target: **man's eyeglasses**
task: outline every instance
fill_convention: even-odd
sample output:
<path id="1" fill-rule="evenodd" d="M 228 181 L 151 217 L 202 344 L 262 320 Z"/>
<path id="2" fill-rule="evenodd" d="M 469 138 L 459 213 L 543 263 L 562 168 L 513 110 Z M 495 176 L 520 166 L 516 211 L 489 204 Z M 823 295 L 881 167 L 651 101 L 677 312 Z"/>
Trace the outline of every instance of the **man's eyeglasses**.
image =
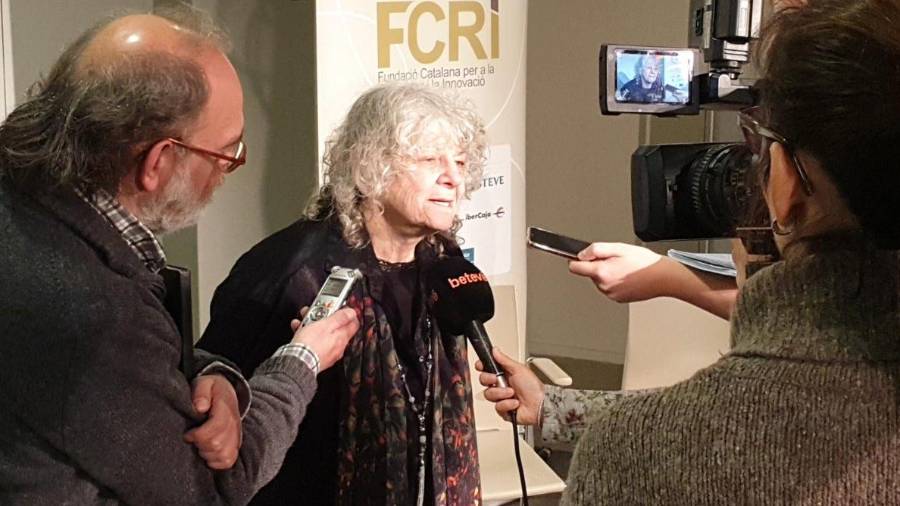
<path id="1" fill-rule="evenodd" d="M 167 138 L 167 140 L 186 149 L 213 157 L 230 163 L 222 169 L 224 173 L 230 173 L 246 163 L 247 148 L 243 140 L 239 141 L 233 156 L 227 155 L 189 144 L 174 138 Z"/>
<path id="2" fill-rule="evenodd" d="M 813 189 L 811 182 L 792 144 L 783 136 L 763 125 L 758 118 L 761 114 L 761 109 L 755 106 L 743 110 L 739 114 L 739 124 L 745 138 L 746 143 L 755 157 L 761 164 L 765 164 L 765 173 L 768 174 L 769 167 L 768 153 L 769 141 L 774 141 L 783 145 L 790 155 L 807 195 L 812 195 Z"/>

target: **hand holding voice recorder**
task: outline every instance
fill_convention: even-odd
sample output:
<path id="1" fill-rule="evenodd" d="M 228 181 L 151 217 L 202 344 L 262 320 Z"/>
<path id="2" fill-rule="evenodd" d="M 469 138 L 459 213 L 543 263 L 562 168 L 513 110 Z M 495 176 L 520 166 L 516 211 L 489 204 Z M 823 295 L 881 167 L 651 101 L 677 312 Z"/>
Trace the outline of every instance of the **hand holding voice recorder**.
<path id="1" fill-rule="evenodd" d="M 334 313 L 345 304 L 355 282 L 363 277 L 359 269 L 351 269 L 338 266 L 334 266 L 316 296 L 308 311 L 302 321 L 303 326 L 322 319 Z"/>

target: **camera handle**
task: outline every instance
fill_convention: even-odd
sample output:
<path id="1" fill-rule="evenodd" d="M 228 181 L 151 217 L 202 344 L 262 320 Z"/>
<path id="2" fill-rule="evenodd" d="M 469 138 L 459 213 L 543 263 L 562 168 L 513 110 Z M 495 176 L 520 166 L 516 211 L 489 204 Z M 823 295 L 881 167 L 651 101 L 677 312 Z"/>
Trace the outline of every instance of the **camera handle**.
<path id="1" fill-rule="evenodd" d="M 728 74 L 711 72 L 698 76 L 700 83 L 700 103 L 706 109 L 712 110 L 721 109 L 728 109 L 732 110 L 752 106 L 754 102 L 752 87 L 740 82 Z"/>

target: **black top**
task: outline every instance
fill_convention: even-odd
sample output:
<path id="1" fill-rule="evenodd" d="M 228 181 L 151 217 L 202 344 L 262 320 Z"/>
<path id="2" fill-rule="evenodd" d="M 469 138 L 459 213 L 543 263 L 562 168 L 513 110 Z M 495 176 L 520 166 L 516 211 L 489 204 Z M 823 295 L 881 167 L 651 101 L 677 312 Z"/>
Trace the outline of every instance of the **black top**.
<path id="1" fill-rule="evenodd" d="M 399 358 L 405 370 L 409 388 L 411 392 L 418 400 L 424 396 L 424 379 L 425 369 L 418 359 L 422 356 L 418 352 L 425 344 L 412 342 L 415 334 L 413 327 L 419 316 L 414 313 L 420 298 L 418 291 L 419 272 L 414 261 L 409 263 L 397 264 L 390 264 L 387 268 L 380 263 L 384 284 L 384 293 L 382 301 L 383 308 L 391 325 Z"/>
<path id="2" fill-rule="evenodd" d="M 420 272 L 415 261 L 401 264 L 384 264 L 379 261 L 384 281 L 383 307 L 391 325 L 399 359 L 406 373 L 407 386 L 420 404 L 425 394 L 425 365 L 420 359 L 426 346 L 414 337 L 425 333 L 414 333 L 414 327 L 419 315 L 414 314 L 419 306 L 421 294 L 418 289 Z M 407 420 L 407 429 L 409 440 L 415 443 L 408 446 L 407 456 L 408 468 L 417 471 L 419 464 L 418 431 L 418 421 L 415 413 L 409 410 Z M 432 484 L 432 473 L 429 465 L 431 450 L 429 442 L 426 454 L 426 485 L 425 504 L 433 504 Z M 411 472 L 408 476 L 410 490 L 418 490 L 418 472 Z M 427 418 L 426 432 L 430 432 L 431 417 Z"/>

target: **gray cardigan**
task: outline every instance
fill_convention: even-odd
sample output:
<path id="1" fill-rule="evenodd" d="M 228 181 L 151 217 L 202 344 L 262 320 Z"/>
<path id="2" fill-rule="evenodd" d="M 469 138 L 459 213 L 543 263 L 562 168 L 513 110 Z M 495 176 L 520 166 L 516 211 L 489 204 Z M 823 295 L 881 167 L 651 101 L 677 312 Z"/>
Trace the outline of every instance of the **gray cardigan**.
<path id="1" fill-rule="evenodd" d="M 110 224 L 71 192 L 35 200 L 0 184 L 0 291 L 0 401 L 0 504 L 243 504 L 276 473 L 316 388 L 313 373 L 295 357 L 280 357 L 263 362 L 251 381 L 253 403 L 243 422 L 243 441 L 238 462 L 231 470 L 214 473 L 182 437 L 198 421 L 191 408 L 190 385 L 179 371 L 180 341 L 175 325 L 162 306 L 163 285 L 160 277 L 147 271 Z"/>
<path id="2" fill-rule="evenodd" d="M 742 290 L 732 321 L 732 352 L 688 380 L 656 393 L 628 397 L 596 413 L 576 448 L 563 504 L 760 505 L 795 504 L 900 504 L 900 285 L 897 253 L 858 249 L 817 253 L 775 265 L 755 275 Z"/>

